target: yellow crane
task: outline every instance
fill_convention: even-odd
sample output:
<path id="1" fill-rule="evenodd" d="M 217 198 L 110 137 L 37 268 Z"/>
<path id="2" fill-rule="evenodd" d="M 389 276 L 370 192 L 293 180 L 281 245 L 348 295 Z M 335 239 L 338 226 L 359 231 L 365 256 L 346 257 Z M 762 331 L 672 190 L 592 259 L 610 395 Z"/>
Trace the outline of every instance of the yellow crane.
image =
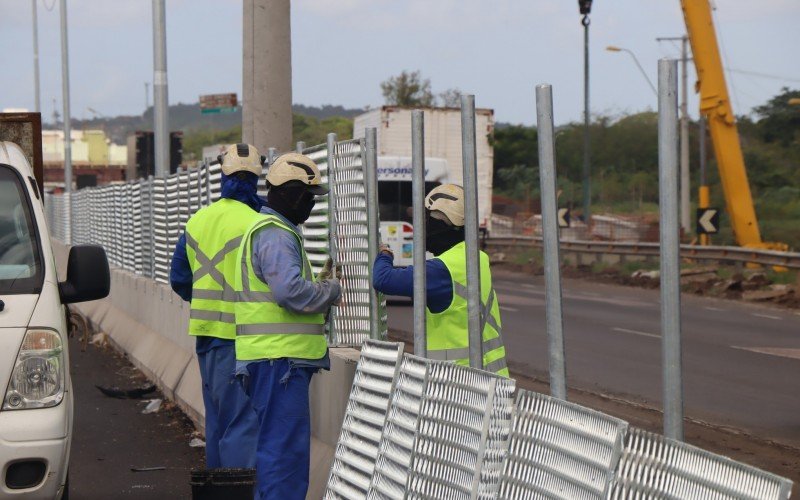
<path id="1" fill-rule="evenodd" d="M 728 211 L 737 243 L 744 247 L 788 250 L 787 244 L 762 241 L 748 180 L 736 123 L 727 88 L 709 0 L 680 0 L 698 77 L 697 85 L 700 95 L 700 112 L 706 117 L 714 149 Z M 709 199 L 708 186 L 701 186 L 699 196 L 699 207 L 708 207 Z"/>

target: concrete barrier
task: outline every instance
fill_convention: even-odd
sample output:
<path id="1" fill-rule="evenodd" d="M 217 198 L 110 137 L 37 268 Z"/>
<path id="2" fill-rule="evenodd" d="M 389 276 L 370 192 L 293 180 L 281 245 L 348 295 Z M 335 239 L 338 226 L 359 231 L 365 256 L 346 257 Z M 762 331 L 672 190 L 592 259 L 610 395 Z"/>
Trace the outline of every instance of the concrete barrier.
<path id="1" fill-rule="evenodd" d="M 161 389 L 165 396 L 178 404 L 202 432 L 204 411 L 198 365 L 194 349 L 194 340 L 187 333 L 189 306 L 168 286 L 120 269 L 111 268 L 111 294 L 105 299 L 71 306 L 89 319 L 95 328 L 106 333 L 114 347 L 127 355 L 130 361 Z M 359 355 L 359 350 L 347 348 L 330 349 L 331 371 L 322 371 L 312 379 L 310 394 L 312 438 L 311 465 L 311 480 L 307 499 L 320 499 L 324 492 L 340 431 Z M 69 247 L 54 241 L 54 251 L 61 280 L 64 276 Z"/>

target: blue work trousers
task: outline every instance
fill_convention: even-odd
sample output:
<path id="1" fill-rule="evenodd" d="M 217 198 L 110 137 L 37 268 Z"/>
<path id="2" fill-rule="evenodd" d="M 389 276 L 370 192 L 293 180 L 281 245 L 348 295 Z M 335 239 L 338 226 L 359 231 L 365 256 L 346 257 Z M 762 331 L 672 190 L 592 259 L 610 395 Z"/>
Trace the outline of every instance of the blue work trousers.
<path id="1" fill-rule="evenodd" d="M 305 499 L 309 483 L 310 451 L 310 428 L 309 385 L 316 368 L 294 367 L 285 359 L 252 362 L 247 367 L 247 376 L 243 381 L 248 395 L 258 416 L 259 424 L 256 467 L 257 475 L 257 498 L 264 500 L 271 499 L 282 500 Z"/>
<path id="2" fill-rule="evenodd" d="M 258 422 L 256 414 L 245 392 L 234 376 L 235 366 L 235 357 L 234 342 L 232 341 L 197 354 L 202 382 L 202 392 L 205 410 L 206 452 L 206 468 L 255 468 L 255 458 L 258 430 Z"/>

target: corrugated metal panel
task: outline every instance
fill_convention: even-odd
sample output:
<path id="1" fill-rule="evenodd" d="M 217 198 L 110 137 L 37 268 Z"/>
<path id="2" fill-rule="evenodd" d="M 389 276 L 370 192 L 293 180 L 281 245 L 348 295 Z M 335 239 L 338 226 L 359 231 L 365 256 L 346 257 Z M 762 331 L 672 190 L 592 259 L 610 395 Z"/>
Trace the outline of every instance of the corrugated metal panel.
<path id="1" fill-rule="evenodd" d="M 389 411 L 381 438 L 374 473 L 367 496 L 370 499 L 385 499 L 400 500 L 405 498 L 408 475 L 411 464 L 413 448 L 419 422 L 419 414 L 422 403 L 422 397 L 426 390 L 430 361 L 425 359 L 410 355 L 404 355 L 394 391 L 391 397 Z"/>
<path id="2" fill-rule="evenodd" d="M 793 482 L 789 480 L 675 440 L 632 427 L 628 435 L 613 487 L 609 497 L 614 499 L 633 498 L 708 499 L 776 499 L 789 499 Z"/>
<path id="3" fill-rule="evenodd" d="M 530 391 L 520 391 L 517 397 L 514 422 L 497 498 L 508 499 L 546 498 L 551 499 L 599 499 L 604 498 L 621 454 L 624 437 L 628 424 L 621 420 L 575 404 Z"/>
<path id="4" fill-rule="evenodd" d="M 405 355 L 382 437 L 378 459 L 368 498 L 375 499 L 430 498 L 493 498 L 500 475 L 507 439 L 510 431 L 512 410 L 511 399 L 516 382 L 481 370 Z"/>
<path id="5" fill-rule="evenodd" d="M 367 340 L 363 345 L 347 407 L 325 495 L 325 499 L 349 499 L 353 500 L 365 498 L 373 475 L 381 436 L 386 420 L 390 397 L 399 371 L 404 347 L 403 343 L 394 343 L 371 340 Z"/>

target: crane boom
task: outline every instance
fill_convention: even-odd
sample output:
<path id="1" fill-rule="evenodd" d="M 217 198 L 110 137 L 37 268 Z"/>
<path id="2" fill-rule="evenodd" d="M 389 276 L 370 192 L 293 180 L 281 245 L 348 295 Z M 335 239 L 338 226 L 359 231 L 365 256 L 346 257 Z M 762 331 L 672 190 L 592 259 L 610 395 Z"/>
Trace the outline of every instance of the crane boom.
<path id="1" fill-rule="evenodd" d="M 698 77 L 698 84 L 700 96 L 700 112 L 706 117 L 714 149 L 727 207 L 736 240 L 740 246 L 778 249 L 786 245 L 765 243 L 762 241 L 749 185 L 735 117 L 730 101 L 714 26 L 709 0 L 680 0 Z"/>

